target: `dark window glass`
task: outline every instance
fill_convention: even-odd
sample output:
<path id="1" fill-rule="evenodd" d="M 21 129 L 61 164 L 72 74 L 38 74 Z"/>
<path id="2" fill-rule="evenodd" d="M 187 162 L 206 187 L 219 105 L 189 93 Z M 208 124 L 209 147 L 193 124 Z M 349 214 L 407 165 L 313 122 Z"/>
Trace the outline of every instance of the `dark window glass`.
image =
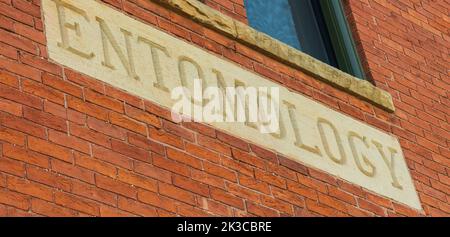
<path id="1" fill-rule="evenodd" d="M 288 0 L 245 0 L 246 7 L 249 24 L 254 28 L 298 49 L 300 49 L 300 46 L 292 16 L 292 12 Z"/>
<path id="2" fill-rule="evenodd" d="M 248 18 L 250 26 L 271 36 L 320 60 L 330 65 L 338 68 L 348 73 L 360 78 L 365 78 L 346 21 L 340 0 L 245 0 Z"/>

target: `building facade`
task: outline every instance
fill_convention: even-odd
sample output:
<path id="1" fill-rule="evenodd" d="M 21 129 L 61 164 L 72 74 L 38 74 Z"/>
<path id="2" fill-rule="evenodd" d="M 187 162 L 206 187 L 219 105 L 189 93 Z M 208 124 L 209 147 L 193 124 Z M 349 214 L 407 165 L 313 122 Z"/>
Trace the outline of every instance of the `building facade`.
<path id="1" fill-rule="evenodd" d="M 257 24 L 259 7 L 242 0 L 0 0 L 0 216 L 331 216 L 450 216 L 450 103 L 449 52 L 450 6 L 448 2 L 436 0 L 343 0 L 341 4 L 349 38 L 340 45 L 346 49 L 339 53 L 335 42 L 341 32 L 328 32 L 336 63 L 322 61 L 305 53 L 309 40 L 302 38 L 305 26 L 299 28 L 298 46 L 289 43 L 291 39 L 277 38 L 278 29 L 262 33 L 266 24 Z M 178 85 L 191 88 L 194 77 L 209 85 L 279 87 L 279 114 L 276 131 L 260 133 L 261 124 L 228 122 L 184 121 L 171 113 L 171 90 Z M 357 71 L 340 66 L 346 55 L 351 65 L 357 57 Z"/>

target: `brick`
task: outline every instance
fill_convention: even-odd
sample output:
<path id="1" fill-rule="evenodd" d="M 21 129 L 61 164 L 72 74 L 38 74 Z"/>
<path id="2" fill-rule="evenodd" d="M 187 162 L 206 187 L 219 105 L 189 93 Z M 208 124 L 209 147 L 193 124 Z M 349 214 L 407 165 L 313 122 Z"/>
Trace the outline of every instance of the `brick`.
<path id="1" fill-rule="evenodd" d="M 196 170 L 197 169 L 191 169 L 191 177 L 192 179 L 209 185 L 212 186 L 225 189 L 225 184 L 224 179 L 213 175 L 211 175 L 205 172 Z"/>
<path id="2" fill-rule="evenodd" d="M 92 148 L 93 156 L 96 158 L 111 164 L 130 170 L 132 169 L 132 165 L 133 161 L 129 158 L 125 156 L 100 146 L 93 145 Z"/>
<path id="3" fill-rule="evenodd" d="M 99 106 L 95 105 L 91 103 L 85 102 L 75 97 L 69 96 L 67 96 L 67 104 L 68 108 L 70 108 L 93 117 L 106 121 L 108 120 L 108 111 L 105 109 Z"/>
<path id="4" fill-rule="evenodd" d="M 271 192 L 268 184 L 265 182 L 255 179 L 252 177 L 240 174 L 239 175 L 239 184 L 248 188 L 254 190 L 267 194 L 270 194 Z"/>
<path id="5" fill-rule="evenodd" d="M 44 100 L 44 112 L 51 114 L 64 119 L 67 119 L 67 112 L 65 107 L 52 102 L 46 100 L 45 102 Z"/>
<path id="6" fill-rule="evenodd" d="M 329 186 L 328 189 L 328 194 L 333 197 L 340 200 L 350 204 L 352 205 L 356 205 L 356 201 L 355 197 L 351 194 L 337 188 L 332 186 Z"/>
<path id="7" fill-rule="evenodd" d="M 42 107 L 42 99 L 38 98 L 38 97 L 21 92 L 11 87 L 0 84 L 0 97 L 2 97 L 6 99 L 11 100 L 20 104 L 26 105 L 37 109 L 41 109 Z"/>
<path id="8" fill-rule="evenodd" d="M 8 31 L 13 31 L 14 29 L 14 23 L 15 23 L 12 19 L 8 18 L 5 16 L 0 16 L 0 28 L 6 29 Z"/>
<path id="9" fill-rule="evenodd" d="M 39 11 L 39 6 L 23 0 L 13 0 L 12 2 L 14 7 L 24 12 L 37 18 L 40 18 L 41 16 L 40 9 Z"/>
<path id="10" fill-rule="evenodd" d="M 327 193 L 328 191 L 327 184 L 319 180 L 313 179 L 307 176 L 301 175 L 303 174 L 298 174 L 298 182 L 303 185 L 314 189 L 318 191 L 323 193 Z"/>
<path id="11" fill-rule="evenodd" d="M 366 210 L 380 216 L 385 216 L 386 214 L 385 210 L 381 207 L 373 203 L 363 199 L 357 197 L 358 205 L 361 209 Z"/>
<path id="12" fill-rule="evenodd" d="M 0 83 L 4 84 L 17 89 L 19 86 L 19 82 L 18 77 L 10 73 L 3 70 L 0 70 Z"/>
<path id="13" fill-rule="evenodd" d="M 190 176 L 190 168 L 186 165 L 177 162 L 157 155 L 152 155 L 153 164 L 158 167 L 174 173 L 182 175 L 188 177 Z"/>
<path id="14" fill-rule="evenodd" d="M 37 213 L 45 216 L 54 217 L 73 217 L 78 216 L 78 212 L 75 211 L 61 206 L 56 205 L 50 202 L 48 202 L 38 199 L 32 199 L 31 202 L 31 210 L 35 213 Z"/>
<path id="15" fill-rule="evenodd" d="M 4 141 L 10 143 L 20 145 L 20 146 L 24 146 L 25 144 L 25 135 L 22 133 L 8 128 L 0 127 L 0 141 Z"/>
<path id="16" fill-rule="evenodd" d="M 28 210 L 30 206 L 29 196 L 25 195 L 11 191 L 4 189 L 0 189 L 0 203 L 15 207 L 24 210 Z"/>
<path id="17" fill-rule="evenodd" d="M 186 30 L 172 23 L 161 18 L 158 18 L 158 25 L 163 29 L 177 36 L 187 40 L 190 40 L 190 36 L 189 31 Z"/>
<path id="18" fill-rule="evenodd" d="M 142 149 L 132 146 L 120 141 L 114 140 L 111 141 L 112 150 L 116 152 L 120 153 L 128 157 L 150 163 L 151 161 L 150 153 Z"/>
<path id="19" fill-rule="evenodd" d="M 261 159 L 255 156 L 251 155 L 247 153 L 237 149 L 233 149 L 232 151 L 233 153 L 233 157 L 238 160 L 247 164 L 253 166 L 263 169 L 265 169 L 265 162 Z"/>
<path id="20" fill-rule="evenodd" d="M 6 176 L 3 174 L 1 174 L 0 177 L 0 187 L 6 187 Z"/>
<path id="21" fill-rule="evenodd" d="M 86 114 L 81 113 L 77 111 L 71 109 L 67 109 L 67 118 L 69 121 L 79 125 L 85 125 L 86 121 Z"/>
<path id="22" fill-rule="evenodd" d="M 194 207 L 182 204 L 180 204 L 177 208 L 177 210 L 178 214 L 182 216 L 199 217 L 210 217 L 211 215 L 205 212 L 204 211 Z"/>
<path id="23" fill-rule="evenodd" d="M 26 170 L 27 172 L 27 178 L 34 181 L 54 188 L 65 191 L 67 192 L 71 190 L 72 186 L 72 181 L 68 178 L 58 174 L 46 169 L 43 169 L 31 166 L 27 166 Z"/>
<path id="24" fill-rule="evenodd" d="M 126 135 L 126 131 L 116 126 L 109 123 L 92 117 L 88 117 L 87 120 L 87 126 L 91 129 L 104 134 L 121 140 L 125 140 Z"/>
<path id="25" fill-rule="evenodd" d="M 70 134 L 77 137 L 81 138 L 95 144 L 109 148 L 111 147 L 111 139 L 105 135 L 94 131 L 89 129 L 88 127 L 82 126 L 77 125 L 73 123 L 70 123 L 69 126 Z"/>
<path id="26" fill-rule="evenodd" d="M 142 216 L 153 216 L 153 217 L 157 216 L 157 212 L 155 208 L 142 203 L 140 203 L 134 200 L 122 197 L 119 197 L 118 202 L 118 206 L 119 208 L 137 215 Z"/>
<path id="27" fill-rule="evenodd" d="M 81 180 L 88 183 L 94 183 L 94 173 L 90 171 L 73 165 L 68 163 L 57 160 L 52 160 L 51 163 L 52 170 L 64 175 L 77 179 Z"/>
<path id="28" fill-rule="evenodd" d="M 232 170 L 234 170 L 240 173 L 241 174 L 249 176 L 254 177 L 254 168 L 249 165 L 246 164 L 235 160 L 223 157 L 222 156 L 221 163 L 222 165 Z"/>
<path id="29" fill-rule="evenodd" d="M 326 205 L 333 208 L 333 209 L 338 210 L 345 213 L 347 212 L 346 204 L 343 202 L 328 195 L 320 193 L 318 193 L 318 197 L 319 203 Z"/>
<path id="30" fill-rule="evenodd" d="M 55 203 L 65 207 L 85 213 L 91 215 L 98 216 L 99 214 L 99 210 L 100 206 L 99 204 L 81 197 L 75 196 L 73 195 L 60 192 L 56 192 L 55 195 Z"/>
<path id="31" fill-rule="evenodd" d="M 97 186 L 97 187 L 116 193 L 130 198 L 134 198 L 134 200 L 137 196 L 137 190 L 130 185 L 115 179 L 110 178 L 105 176 L 95 174 L 95 182 Z"/>
<path id="32" fill-rule="evenodd" d="M 265 77 L 266 77 L 275 81 L 281 81 L 281 75 L 266 67 L 260 64 L 256 63 L 254 63 L 254 68 L 255 72 L 256 72 L 260 74 Z"/>
<path id="33" fill-rule="evenodd" d="M 412 217 L 417 216 L 415 217 L 420 216 L 420 214 L 419 212 L 415 210 L 400 204 L 393 202 L 393 205 L 395 212 L 406 216 Z"/>
<path id="34" fill-rule="evenodd" d="M 139 190 L 138 195 L 138 200 L 144 203 L 146 203 L 156 207 L 161 208 L 170 212 L 176 212 L 177 208 L 177 201 L 173 200 L 173 199 L 162 196 L 155 193 L 143 190 Z"/>
<path id="35" fill-rule="evenodd" d="M 0 41 L 4 43 L 25 51 L 31 53 L 36 54 L 37 52 L 37 48 L 36 46 L 31 40 L 22 38 L 15 35 L 2 29 L 0 29 Z M 1 4 L 0 9 L 2 5 Z"/>
<path id="36" fill-rule="evenodd" d="M 126 115 L 136 120 L 153 126 L 157 128 L 160 128 L 161 126 L 161 122 L 159 118 L 158 117 L 143 110 L 130 106 L 126 105 L 128 106 L 125 106 Z"/>
<path id="37" fill-rule="evenodd" d="M 91 89 L 101 93 L 104 93 L 105 91 L 103 83 L 99 82 L 94 79 L 84 75 L 78 73 L 70 69 L 66 68 L 65 67 L 64 72 L 64 73 L 67 79 L 68 80 L 74 83 Z"/>
<path id="38" fill-rule="evenodd" d="M 67 162 L 71 162 L 73 158 L 71 150 L 69 149 L 44 140 L 28 136 L 28 146 L 31 150 L 62 160 Z"/>
<path id="39" fill-rule="evenodd" d="M 138 175 L 128 171 L 121 169 L 119 169 L 117 177 L 117 179 L 125 183 L 127 183 L 150 191 L 157 192 L 157 181 L 153 179 Z"/>
<path id="40" fill-rule="evenodd" d="M 354 195 L 365 198 L 366 197 L 366 193 L 362 190 L 362 188 L 356 185 L 343 181 L 339 181 L 338 183 L 339 188 Z"/>
<path id="41" fill-rule="evenodd" d="M 334 209 L 325 205 L 321 204 L 311 200 L 307 199 L 306 202 L 306 206 L 308 209 L 309 210 L 324 216 L 336 216 L 337 214 L 337 210 Z"/>
<path id="42" fill-rule="evenodd" d="M 111 123 L 129 130 L 140 134 L 146 136 L 147 134 L 147 129 L 145 125 L 141 123 L 135 121 L 123 115 L 114 112 L 110 112 L 109 116 Z"/>
<path id="43" fill-rule="evenodd" d="M 278 161 L 276 153 L 260 147 L 252 144 L 250 144 L 251 149 L 257 156 L 269 161 L 274 162 L 272 163 L 277 163 Z"/>
<path id="44" fill-rule="evenodd" d="M 142 19 L 151 24 L 156 25 L 157 23 L 157 19 L 155 15 L 151 14 L 135 5 L 127 2 L 124 2 L 123 5 L 124 10 L 129 13 Z"/>
<path id="45" fill-rule="evenodd" d="M 218 165 L 211 163 L 207 162 L 203 162 L 203 166 L 205 171 L 213 175 L 218 176 L 230 181 L 235 182 L 237 181 L 237 176 L 235 172 L 233 171 Z"/>
<path id="46" fill-rule="evenodd" d="M 297 173 L 283 166 L 281 166 L 276 163 L 268 162 L 266 166 L 267 173 L 268 172 L 270 172 L 282 177 L 292 180 L 297 181 Z"/>
<path id="47" fill-rule="evenodd" d="M 59 117 L 33 109 L 26 107 L 24 107 L 24 117 L 29 120 L 41 125 L 52 128 L 59 131 L 66 132 L 67 132 L 67 124 L 65 120 Z"/>
<path id="48" fill-rule="evenodd" d="M 119 113 L 124 113 L 124 108 L 123 103 L 110 97 L 103 95 L 92 90 L 84 90 L 84 94 L 86 101 L 88 101 L 92 103 L 103 107 L 109 109 L 113 110 Z"/>
<path id="49" fill-rule="evenodd" d="M 181 149 L 184 147 L 184 144 L 182 139 L 174 135 L 167 133 L 163 130 L 159 130 L 149 127 L 149 134 L 150 138 L 157 141 L 161 143 L 167 144 Z"/>
<path id="50" fill-rule="evenodd" d="M 133 145 L 137 146 L 144 149 L 152 151 L 160 155 L 165 155 L 165 147 L 161 144 L 151 140 L 146 137 L 139 135 L 131 133 L 127 133 L 128 138 L 128 142 Z"/>
<path id="51" fill-rule="evenodd" d="M 190 122 L 182 122 L 182 125 L 187 128 L 191 130 L 193 130 L 201 134 L 211 137 L 216 137 L 216 133 L 215 129 L 205 124 Z"/>
<path id="52" fill-rule="evenodd" d="M 279 217 L 279 213 L 272 209 L 250 202 L 247 202 L 247 208 L 248 212 L 254 214 L 258 216 L 267 217 Z"/>
<path id="53" fill-rule="evenodd" d="M 233 215 L 232 212 L 232 208 L 219 202 L 205 198 L 198 198 L 198 206 L 203 209 L 206 210 L 210 213 L 221 216 L 225 217 L 229 217 Z"/>
<path id="54" fill-rule="evenodd" d="M 154 166 L 141 162 L 135 162 L 134 165 L 134 171 L 138 173 L 149 177 L 163 182 L 170 183 L 171 183 L 171 173 L 169 172 Z"/>
<path id="55" fill-rule="evenodd" d="M 89 143 L 78 138 L 73 136 L 67 135 L 66 133 L 62 133 L 54 130 L 49 130 L 48 133 L 49 141 L 53 142 L 56 144 L 70 148 L 88 154 L 90 154 L 90 147 Z"/>
<path id="56" fill-rule="evenodd" d="M 183 138 L 186 140 L 193 142 L 195 139 L 194 133 L 178 125 L 171 122 L 169 122 L 165 120 L 163 120 L 163 126 L 166 131 L 175 135 Z"/>
<path id="57" fill-rule="evenodd" d="M 198 134 L 197 137 L 198 144 L 202 146 L 215 151 L 219 153 L 224 155 L 231 156 L 231 150 L 229 146 L 221 143 L 216 140 L 213 139 L 206 136 L 205 136 Z"/>
<path id="58" fill-rule="evenodd" d="M 233 136 L 221 132 L 217 132 L 217 137 L 219 140 L 224 142 L 230 145 L 245 151 L 249 151 L 249 144 L 241 139 L 233 137 Z"/>
<path id="59" fill-rule="evenodd" d="M 9 100 L 4 99 L 0 99 L 0 110 L 16 116 L 22 116 L 22 105 Z"/>
<path id="60" fill-rule="evenodd" d="M 63 80 L 60 78 L 56 76 L 47 73 L 43 73 L 42 76 L 42 82 L 46 85 L 53 88 L 76 97 L 81 98 L 83 97 L 83 91 L 81 87 L 74 84 L 68 81 Z"/>
<path id="61" fill-rule="evenodd" d="M 175 160 L 179 162 L 183 163 L 187 165 L 198 169 L 202 169 L 203 165 L 202 166 L 202 161 L 196 158 L 185 153 L 168 147 L 167 150 L 167 157 L 170 159 Z"/>
<path id="62" fill-rule="evenodd" d="M 349 215 L 355 217 L 373 217 L 374 215 L 373 213 L 363 210 L 362 210 L 357 207 L 351 205 L 347 205 L 347 210 Z"/>
<path id="63" fill-rule="evenodd" d="M 272 191 L 274 199 L 275 198 L 280 199 L 292 204 L 298 207 L 305 207 L 305 198 L 298 195 L 294 193 L 287 190 L 281 189 L 276 187 L 272 187 Z"/>
<path id="64" fill-rule="evenodd" d="M 261 197 L 264 195 L 261 195 L 258 193 L 250 189 L 248 189 L 242 186 L 238 185 L 234 183 L 227 183 L 227 191 L 228 193 L 236 196 L 248 201 L 253 201 L 251 202 L 260 203 L 261 201 Z"/>
<path id="65" fill-rule="evenodd" d="M 129 93 L 114 87 L 107 85 L 105 85 L 105 94 L 120 100 L 126 102 L 126 104 L 131 105 L 138 108 L 144 108 L 144 103 L 142 99 L 135 96 L 129 94 Z"/>
<path id="66" fill-rule="evenodd" d="M 115 208 L 108 206 L 102 206 L 104 205 L 100 206 L 100 216 L 103 217 L 134 217 L 136 216 L 132 214 L 118 209 L 119 208 Z"/>
<path id="67" fill-rule="evenodd" d="M 116 177 L 117 172 L 117 168 L 116 167 L 112 165 L 84 154 L 76 153 L 75 154 L 75 163 L 76 165 L 93 171 L 97 173 L 102 174 L 109 177 Z"/>
<path id="68" fill-rule="evenodd" d="M 215 31 L 209 29 L 205 29 L 204 31 L 205 37 L 206 37 L 212 40 L 217 43 L 229 48 L 233 48 L 235 47 L 234 45 L 235 43 L 227 37 L 220 34 Z"/>
<path id="69" fill-rule="evenodd" d="M 189 204 L 195 205 L 195 197 L 192 193 L 165 183 L 159 183 L 158 186 L 159 193 L 168 197 L 170 197 L 179 201 Z"/>
<path id="70" fill-rule="evenodd" d="M 390 209 L 392 209 L 392 203 L 390 199 L 386 198 L 376 195 L 369 193 L 367 195 L 367 200 L 380 206 L 383 207 Z"/>
<path id="71" fill-rule="evenodd" d="M 40 215 L 33 213 L 32 213 L 28 211 L 22 210 L 15 208 L 9 208 L 8 211 L 8 216 L 13 217 L 40 217 Z"/>
<path id="72" fill-rule="evenodd" d="M 31 66 L 47 72 L 55 75 L 62 76 L 62 71 L 61 67 L 57 65 L 39 57 L 25 53 L 20 53 L 20 59 L 22 63 L 27 64 Z M 40 41 L 39 43 L 45 43 L 45 37 L 43 32 L 37 31 L 33 28 L 18 24 L 15 24 L 16 33 L 25 35 L 27 37 L 31 38 L 35 41 Z"/>
<path id="73" fill-rule="evenodd" d="M 285 213 L 289 215 L 293 215 L 294 214 L 294 210 L 292 205 L 287 202 L 271 197 L 263 195 L 261 197 L 261 204 L 270 208 L 277 210 L 282 213 Z"/>
<path id="74" fill-rule="evenodd" d="M 111 192 L 110 192 L 100 189 L 99 190 L 96 186 L 87 184 L 82 182 L 74 181 L 72 187 L 71 193 L 80 196 L 93 200 L 109 205 L 115 206 L 117 202 L 117 195 Z"/>
<path id="75" fill-rule="evenodd" d="M 309 173 L 311 177 L 319 180 L 332 185 L 337 185 L 337 181 L 336 177 L 333 176 L 325 173 L 323 171 L 319 171 L 314 169 L 309 169 Z"/>
<path id="76" fill-rule="evenodd" d="M 189 191 L 198 194 L 202 196 L 209 197 L 209 190 L 208 186 L 192 180 L 188 178 L 182 176 L 174 175 L 173 178 L 173 184 L 178 187 Z"/>
<path id="77" fill-rule="evenodd" d="M 231 206 L 235 207 L 239 209 L 244 209 L 244 203 L 243 199 L 236 197 L 220 189 L 214 188 L 210 188 L 211 196 L 213 199 Z"/>
<path id="78" fill-rule="evenodd" d="M 255 171 L 255 175 L 256 179 L 266 182 L 274 186 L 276 186 L 282 188 L 286 188 L 286 180 L 283 178 L 279 176 L 256 169 Z"/>
<path id="79" fill-rule="evenodd" d="M 11 72 L 24 77 L 27 78 L 32 79 L 36 81 L 40 81 L 41 79 L 41 71 L 28 65 L 19 63 L 16 61 L 11 60 L 4 58 L 0 58 L 0 69 L 5 69 Z M 1 34 L 1 29 L 0 31 L 0 36 Z"/>
<path id="80" fill-rule="evenodd" d="M 41 199 L 49 201 L 53 201 L 53 192 L 51 188 L 23 179 L 12 176 L 7 177 L 7 185 L 8 189 L 21 193 L 36 197 Z"/>
<path id="81" fill-rule="evenodd" d="M 158 209 L 157 211 L 158 213 L 158 217 L 175 217 L 178 216 L 174 213 L 166 211 L 167 210 Z"/>
<path id="82" fill-rule="evenodd" d="M 207 149 L 196 145 L 191 143 L 187 143 L 185 144 L 186 152 L 201 159 L 207 160 L 215 163 L 219 163 L 220 161 L 220 155 Z"/>
<path id="83" fill-rule="evenodd" d="M 3 155 L 10 158 L 20 161 L 35 165 L 44 168 L 48 168 L 49 166 L 49 159 L 47 156 L 28 150 L 22 148 L 17 146 L 14 146 L 10 144 L 3 144 Z"/>
<path id="84" fill-rule="evenodd" d="M 312 200 L 316 200 L 318 199 L 317 192 L 316 190 L 312 189 L 297 183 L 291 181 L 287 181 L 287 188 L 288 190 L 300 195 L 301 196 L 306 197 Z"/>

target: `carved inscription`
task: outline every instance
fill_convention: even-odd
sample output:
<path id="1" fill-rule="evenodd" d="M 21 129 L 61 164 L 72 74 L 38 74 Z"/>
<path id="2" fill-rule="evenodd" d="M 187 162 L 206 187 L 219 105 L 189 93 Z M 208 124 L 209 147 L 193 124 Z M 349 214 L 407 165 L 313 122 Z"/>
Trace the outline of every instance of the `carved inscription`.
<path id="1" fill-rule="evenodd" d="M 422 209 L 419 201 L 398 141 L 395 137 L 327 107 L 204 50 L 125 15 L 97 1 L 91 0 L 43 0 L 46 33 L 50 58 L 64 65 L 142 97 L 170 109 L 174 102 L 170 97 L 170 91 L 177 86 L 193 87 L 193 78 L 200 78 L 205 86 L 216 86 L 223 90 L 227 87 L 245 86 L 246 85 L 272 87 L 277 85 L 280 89 L 280 108 L 279 131 L 271 134 L 258 133 L 258 123 L 210 123 L 215 127 L 234 135 L 274 150 L 296 161 L 321 170 L 361 186 L 367 189 L 417 209 Z M 228 116 L 235 116 L 233 108 L 223 108 L 222 112 Z M 200 100 L 193 103 L 201 104 L 205 101 Z"/>

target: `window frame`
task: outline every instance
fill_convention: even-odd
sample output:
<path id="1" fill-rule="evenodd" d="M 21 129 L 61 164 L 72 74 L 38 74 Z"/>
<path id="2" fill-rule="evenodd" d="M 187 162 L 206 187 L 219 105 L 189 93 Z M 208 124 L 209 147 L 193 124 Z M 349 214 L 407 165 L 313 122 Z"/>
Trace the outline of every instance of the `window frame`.
<path id="1" fill-rule="evenodd" d="M 329 65 L 356 77 L 360 79 L 366 79 L 364 71 L 346 18 L 341 0 L 285 0 L 289 5 L 290 16 L 292 19 L 294 29 L 299 46 L 288 43 L 287 44 Z M 265 30 L 260 27 L 262 32 L 269 32 L 272 30 Z M 245 0 L 247 2 L 253 0 Z M 308 18 L 312 18 L 309 22 Z M 252 26 L 250 20 L 249 25 Z"/>
<path id="2" fill-rule="evenodd" d="M 356 77 L 363 79 L 366 79 L 356 46 L 349 26 L 345 16 L 343 6 L 340 0 L 319 0 L 328 30 L 331 40 L 339 68 L 341 70 L 348 72 Z"/>

